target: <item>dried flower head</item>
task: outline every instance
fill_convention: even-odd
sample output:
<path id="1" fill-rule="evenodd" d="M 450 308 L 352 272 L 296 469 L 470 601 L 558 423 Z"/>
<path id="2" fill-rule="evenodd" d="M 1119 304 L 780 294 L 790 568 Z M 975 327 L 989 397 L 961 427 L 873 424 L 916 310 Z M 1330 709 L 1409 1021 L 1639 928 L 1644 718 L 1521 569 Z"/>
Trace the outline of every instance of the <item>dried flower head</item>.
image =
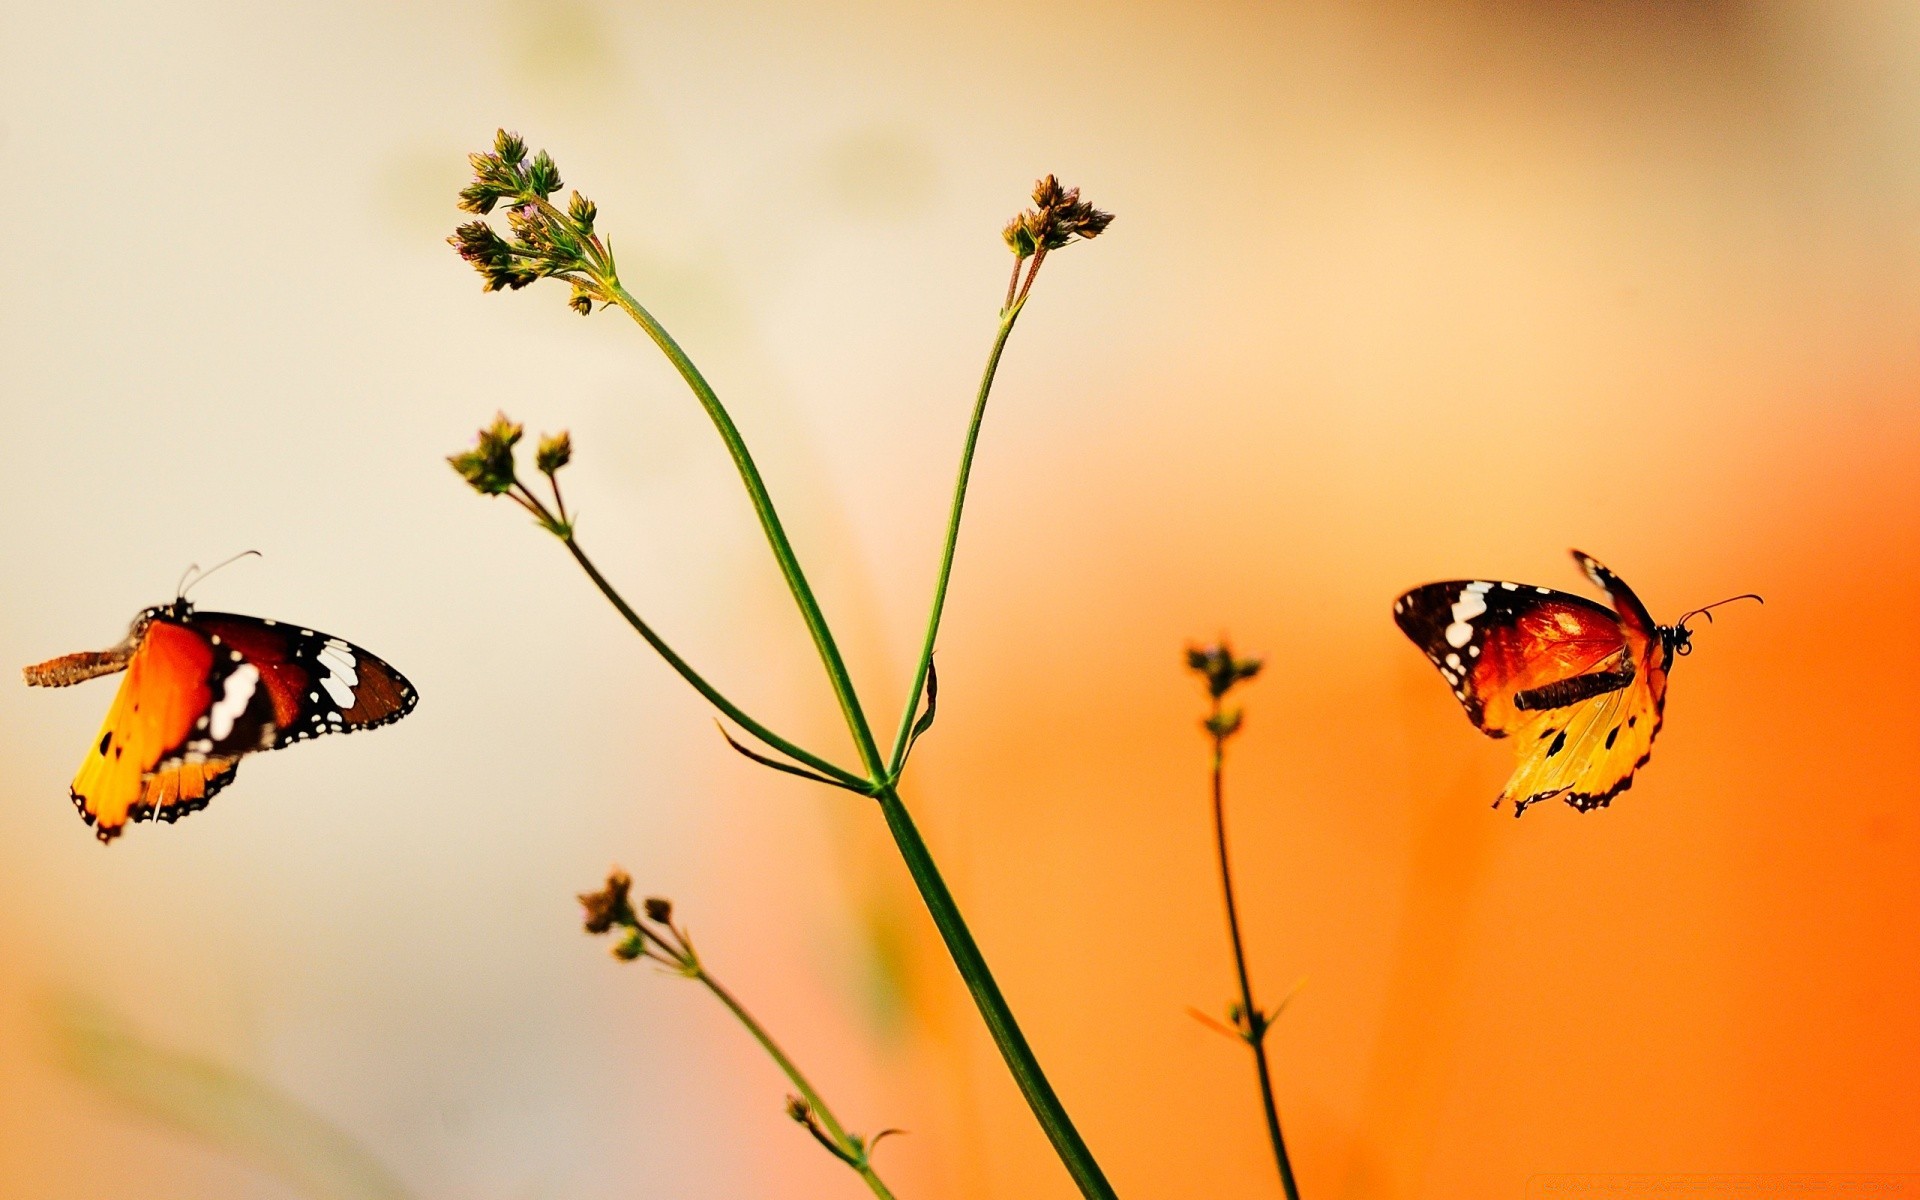
<path id="1" fill-rule="evenodd" d="M 597 935 L 607 933 L 615 926 L 632 926 L 637 920 L 628 898 L 632 880 L 627 873 L 616 867 L 610 871 L 603 889 L 596 892 L 581 894 L 578 898 L 584 909 L 584 927 L 588 933 Z"/>
<path id="2" fill-rule="evenodd" d="M 1003 238 L 1018 259 L 1025 259 L 1040 251 L 1058 249 L 1077 239 L 1089 240 L 1102 234 L 1113 221 L 1114 216 L 1080 200 L 1080 189 L 1063 187 L 1055 176 L 1050 174 L 1036 182 L 1032 195 L 1034 207 L 1015 216 L 1003 229 Z"/>
<path id="3" fill-rule="evenodd" d="M 1234 656 L 1230 646 L 1223 640 L 1215 645 L 1204 647 L 1191 647 L 1186 651 L 1187 666 L 1206 680 L 1210 695 L 1216 700 L 1224 696 L 1235 686 L 1258 675 L 1263 665 L 1263 660 L 1256 658 L 1239 659 Z"/>
<path id="4" fill-rule="evenodd" d="M 670 900 L 659 897 L 649 897 L 644 902 L 644 910 L 648 919 L 659 924 L 666 924 L 670 922 L 672 913 L 672 904 Z"/>
<path id="5" fill-rule="evenodd" d="M 508 492 L 516 482 L 513 448 L 523 435 L 523 427 L 507 419 L 503 413 L 497 415 L 493 424 L 479 431 L 474 449 L 450 456 L 447 461 L 475 490 L 485 495 L 498 495 Z"/>

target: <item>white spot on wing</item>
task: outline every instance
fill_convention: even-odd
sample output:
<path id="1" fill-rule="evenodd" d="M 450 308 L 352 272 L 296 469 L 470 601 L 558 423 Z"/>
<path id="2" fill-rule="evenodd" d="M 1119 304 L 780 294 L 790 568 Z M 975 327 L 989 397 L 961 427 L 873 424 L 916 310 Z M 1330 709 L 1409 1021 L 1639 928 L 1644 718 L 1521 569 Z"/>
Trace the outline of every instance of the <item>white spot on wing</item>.
<path id="1" fill-rule="evenodd" d="M 343 709 L 351 708 L 355 701 L 351 685 L 336 675 L 329 673 L 321 682 L 328 695 L 336 705 Z"/>
<path id="2" fill-rule="evenodd" d="M 1472 638 L 1473 634 L 1472 627 L 1463 621 L 1455 621 L 1448 626 L 1445 631 L 1445 638 L 1448 644 L 1456 648 L 1464 647 Z"/>
<path id="3" fill-rule="evenodd" d="M 222 697 L 214 703 L 208 711 L 209 731 L 214 741 L 223 741 L 231 735 L 235 722 L 244 712 L 254 693 L 260 677 L 257 668 L 249 663 L 236 668 L 225 678 Z"/>

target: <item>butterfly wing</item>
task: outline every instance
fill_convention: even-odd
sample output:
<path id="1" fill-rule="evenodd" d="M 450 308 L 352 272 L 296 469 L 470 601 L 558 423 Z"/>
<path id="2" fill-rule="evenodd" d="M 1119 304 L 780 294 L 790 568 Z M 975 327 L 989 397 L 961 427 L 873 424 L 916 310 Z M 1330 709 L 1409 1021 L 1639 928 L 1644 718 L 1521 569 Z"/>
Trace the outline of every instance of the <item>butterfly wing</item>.
<path id="1" fill-rule="evenodd" d="M 368 651 L 331 635 L 268 619 L 226 613 L 194 612 L 189 619 L 195 627 L 233 648 L 258 669 L 271 700 L 277 730 L 275 748 L 327 733 L 356 731 L 393 723 L 413 711 L 418 695 L 409 681 L 390 665 Z"/>
<path id="2" fill-rule="evenodd" d="M 1627 657 L 1627 637 L 1619 616 L 1600 605 L 1570 594 L 1509 582 L 1451 581 L 1421 586 L 1402 595 L 1394 604 L 1395 622 L 1441 672 L 1474 725 L 1492 737 L 1508 737 L 1532 723 L 1528 703 L 1543 689 L 1577 676 L 1593 675 L 1595 687 L 1617 680 Z"/>
<path id="3" fill-rule="evenodd" d="M 156 618 L 148 624 L 127 664 L 125 679 L 70 788 L 73 802 L 103 842 L 114 839 L 128 820 L 172 819 L 199 808 L 231 779 L 238 756 L 274 744 L 274 711 L 258 670 L 231 648 L 182 623 Z"/>

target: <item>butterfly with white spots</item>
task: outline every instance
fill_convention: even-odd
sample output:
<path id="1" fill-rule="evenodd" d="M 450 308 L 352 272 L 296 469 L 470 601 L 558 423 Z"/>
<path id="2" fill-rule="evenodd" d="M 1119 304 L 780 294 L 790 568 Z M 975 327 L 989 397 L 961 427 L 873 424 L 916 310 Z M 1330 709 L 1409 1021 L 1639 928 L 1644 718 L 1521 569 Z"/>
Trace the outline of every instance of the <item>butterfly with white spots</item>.
<path id="1" fill-rule="evenodd" d="M 1668 677 L 1675 656 L 1691 653 L 1689 619 L 1719 605 L 1691 611 L 1671 625 L 1658 625 L 1631 589 L 1599 562 L 1576 550 L 1571 553 L 1588 576 L 1614 602 L 1612 610 L 1577 596 L 1513 582 L 1457 581 L 1429 584 L 1405 593 L 1393 603 L 1396 623 L 1439 670 L 1475 726 L 1493 738 L 1515 737 L 1519 763 L 1494 806 L 1511 799 L 1516 817 L 1537 802 L 1558 797 L 1582 813 L 1606 806 L 1632 783 L 1662 725 Z"/>
<path id="2" fill-rule="evenodd" d="M 72 801 L 103 844 L 116 838 L 128 821 L 173 820 L 200 809 L 233 779 L 239 757 L 329 733 L 357 731 L 391 723 L 412 712 L 418 698 L 413 686 L 389 664 L 344 640 L 306 628 L 243 615 L 196 611 L 184 598 L 140 612 L 122 643 L 106 651 L 71 654 L 24 669 L 28 685 L 58 687 L 125 670 L 125 679 L 70 789 Z"/>

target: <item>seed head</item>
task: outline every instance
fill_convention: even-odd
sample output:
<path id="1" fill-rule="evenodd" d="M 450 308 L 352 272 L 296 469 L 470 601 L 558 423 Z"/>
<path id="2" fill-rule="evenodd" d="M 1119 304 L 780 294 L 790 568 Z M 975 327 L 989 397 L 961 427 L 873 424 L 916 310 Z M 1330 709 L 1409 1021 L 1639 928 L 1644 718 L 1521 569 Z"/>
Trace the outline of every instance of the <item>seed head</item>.
<path id="1" fill-rule="evenodd" d="M 635 922 L 635 915 L 629 901 L 629 893 L 632 881 L 627 873 L 616 867 L 610 871 L 604 887 L 599 891 L 580 895 L 578 898 L 584 909 L 584 927 L 588 933 L 597 935 L 606 933 L 615 926 L 632 926 Z"/>

